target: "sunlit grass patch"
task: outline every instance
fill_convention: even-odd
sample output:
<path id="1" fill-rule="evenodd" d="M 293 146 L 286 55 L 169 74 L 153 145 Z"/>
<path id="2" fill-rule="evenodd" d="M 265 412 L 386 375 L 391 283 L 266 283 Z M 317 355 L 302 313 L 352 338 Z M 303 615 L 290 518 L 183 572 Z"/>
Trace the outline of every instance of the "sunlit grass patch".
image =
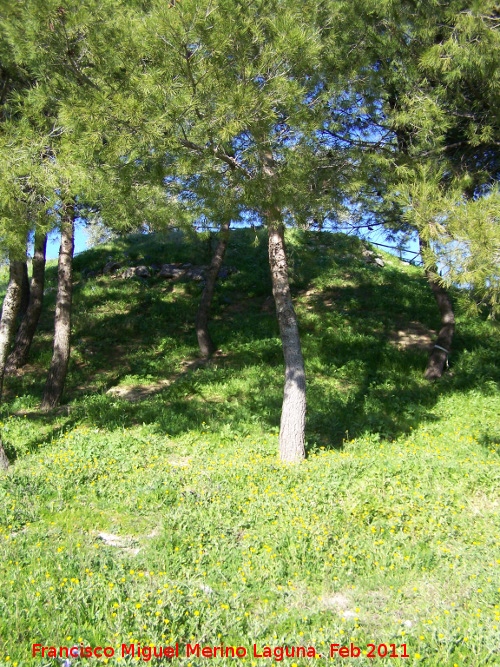
<path id="1" fill-rule="evenodd" d="M 0 665 L 41 665 L 30 657 L 31 644 L 120 646 L 122 642 L 163 645 L 200 641 L 207 645 L 313 645 L 326 659 L 331 643 L 406 645 L 410 657 L 405 664 L 439 667 L 496 664 L 500 635 L 500 582 L 498 329 L 490 323 L 472 321 L 459 313 L 456 349 L 443 382 L 431 385 L 422 380 L 425 351 L 399 349 L 388 340 L 395 323 L 417 321 L 429 328 L 436 327 L 432 302 L 418 268 L 389 265 L 380 270 L 361 262 L 358 243 L 338 237 L 316 239 L 303 251 L 291 234 L 292 266 L 308 380 L 308 459 L 298 467 L 283 466 L 276 456 L 282 388 L 282 355 L 277 326 L 269 306 L 270 287 L 264 235 L 247 231 L 233 235 L 228 260 L 240 270 L 218 286 L 212 331 L 221 351 L 211 362 L 197 366 L 193 319 L 201 287 L 132 282 L 104 278 L 80 284 L 75 295 L 74 355 L 66 392 L 67 410 L 47 416 L 35 412 L 43 380 L 32 372 L 6 380 L 10 394 L 2 407 L 2 439 L 15 464 L 0 480 Z M 98 266 L 113 252 L 124 261 L 203 261 L 208 248 L 176 239 L 138 240 L 133 259 L 129 242 L 77 260 L 77 271 Z M 34 369 L 50 358 L 50 319 L 46 313 L 34 351 Z M 114 387 L 154 387 L 164 380 L 169 381 L 135 403 L 107 392 Z M 368 665 L 374 661 L 364 655 L 345 664 Z M 234 665 L 234 660 L 217 658 L 212 663 Z M 377 659 L 377 664 L 395 664 L 389 657 Z M 285 658 L 283 665 L 307 663 Z M 348 263 L 338 253 L 351 253 Z M 177 663 L 188 667 L 185 655 Z"/>

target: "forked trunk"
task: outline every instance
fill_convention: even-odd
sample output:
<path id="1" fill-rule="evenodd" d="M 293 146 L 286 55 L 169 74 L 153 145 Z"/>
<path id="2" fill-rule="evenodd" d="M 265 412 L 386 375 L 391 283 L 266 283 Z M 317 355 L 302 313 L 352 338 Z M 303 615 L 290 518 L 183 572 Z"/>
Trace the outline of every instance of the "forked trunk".
<path id="1" fill-rule="evenodd" d="M 26 364 L 33 338 L 37 328 L 42 309 L 43 300 L 46 254 L 47 234 L 37 230 L 35 234 L 35 241 L 31 285 L 29 293 L 29 301 L 27 310 L 22 320 L 15 339 L 14 347 L 7 361 L 7 370 L 11 371 Z"/>
<path id="2" fill-rule="evenodd" d="M 74 246 L 74 232 L 73 207 L 67 207 L 65 219 L 63 221 L 61 231 L 61 241 L 58 265 L 58 285 L 56 302 L 54 336 L 53 355 L 41 405 L 41 410 L 50 410 L 58 405 L 62 395 L 68 367 L 70 351 L 71 306 L 72 296 L 72 261 Z"/>
<path id="3" fill-rule="evenodd" d="M 7 470 L 9 466 L 9 461 L 5 452 L 3 446 L 2 442 L 0 440 L 0 470 Z"/>
<path id="4" fill-rule="evenodd" d="M 0 325 L 0 400 L 2 394 L 4 377 L 7 358 L 10 344 L 14 335 L 16 320 L 20 305 L 22 288 L 23 268 L 23 261 L 11 260 L 9 268 L 9 282 L 3 304 Z"/>
<path id="5" fill-rule="evenodd" d="M 440 378 L 443 374 L 451 349 L 455 328 L 455 319 L 451 299 L 446 289 L 439 284 L 438 277 L 437 268 L 434 264 L 429 269 L 425 269 L 425 274 L 434 296 L 441 316 L 441 327 L 436 341 L 430 353 L 426 369 L 424 375 L 425 378 L 431 380 Z M 419 234 L 419 244 L 422 257 L 430 251 L 428 242 L 422 239 Z"/>
<path id="6" fill-rule="evenodd" d="M 301 348 L 297 319 L 290 292 L 287 260 L 284 237 L 284 229 L 278 210 L 268 214 L 269 256 L 273 290 L 285 363 L 285 379 L 279 439 L 279 448 L 280 460 L 288 462 L 296 462 L 305 459 L 306 385 L 304 363 Z"/>
<path id="7" fill-rule="evenodd" d="M 218 243 L 209 268 L 206 279 L 206 283 L 201 298 L 196 319 L 196 329 L 198 342 L 201 356 L 208 359 L 216 350 L 208 329 L 208 324 L 211 306 L 216 282 L 225 254 L 229 238 L 229 233 L 230 221 L 223 224 L 219 234 Z"/>

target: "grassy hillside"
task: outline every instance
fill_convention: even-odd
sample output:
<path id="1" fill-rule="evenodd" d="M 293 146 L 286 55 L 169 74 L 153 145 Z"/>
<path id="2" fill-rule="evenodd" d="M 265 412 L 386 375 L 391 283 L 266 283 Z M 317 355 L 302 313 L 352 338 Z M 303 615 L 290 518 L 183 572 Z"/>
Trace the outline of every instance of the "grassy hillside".
<path id="1" fill-rule="evenodd" d="M 220 350 L 210 364 L 199 365 L 193 322 L 201 288 L 200 283 L 88 275 L 113 258 L 124 266 L 170 262 L 208 263 L 214 240 L 207 235 L 189 237 L 179 234 L 129 237 L 76 256 L 72 362 L 65 392 L 65 409 L 48 416 L 37 412 L 50 355 L 56 266 L 49 267 L 47 305 L 28 369 L 6 380 L 6 399 L 0 411 L 2 439 L 15 466 L 0 479 L 0 665 L 62 664 L 59 660 L 31 658 L 31 644 L 111 646 L 117 653 L 107 664 L 136 662 L 129 656 L 119 660 L 121 644 L 180 645 L 179 665 L 234 664 L 234 659 L 186 657 L 185 643 L 247 647 L 246 665 L 317 664 L 318 658 L 252 657 L 252 646 L 312 646 L 327 663 L 331 643 L 354 644 L 369 653 L 369 643 L 387 645 L 387 657 L 335 658 L 344 664 L 459 666 L 500 665 L 499 386 L 500 331 L 492 322 L 468 319 L 457 294 L 458 331 L 448 374 L 436 385 L 422 381 L 430 330 L 439 326 L 435 305 L 421 271 L 384 254 L 385 267 L 364 263 L 360 241 L 340 235 L 292 233 L 288 239 L 293 290 L 300 323 L 308 381 L 308 461 L 292 468 L 281 465 L 276 458 L 282 386 L 282 355 L 272 298 L 263 231 L 239 230 L 232 233 L 226 264 L 239 269 L 218 284 L 211 332 Z M 388 657 L 405 644 L 409 658 Z M 93 664 L 93 658 L 72 661 L 72 665 Z"/>

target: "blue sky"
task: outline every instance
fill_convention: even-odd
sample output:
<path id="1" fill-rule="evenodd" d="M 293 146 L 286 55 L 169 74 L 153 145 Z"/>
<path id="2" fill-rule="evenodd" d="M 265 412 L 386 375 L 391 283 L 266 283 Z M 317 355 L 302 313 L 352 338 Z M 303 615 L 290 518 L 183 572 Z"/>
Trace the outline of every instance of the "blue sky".
<path id="1" fill-rule="evenodd" d="M 75 229 L 75 254 L 82 252 L 88 247 L 88 238 L 84 223 L 78 220 Z M 47 249 L 47 259 L 58 259 L 60 241 L 60 234 L 57 230 L 49 234 Z M 372 232 L 368 232 L 362 235 L 366 240 L 383 246 L 388 243 L 384 238 L 383 234 L 381 230 L 375 230 Z M 413 259 L 418 252 L 418 245 L 415 239 L 407 245 L 408 250 L 402 259 Z M 390 252 L 392 251 L 386 247 L 382 247 L 383 250 Z M 392 253 L 397 255 L 396 250 Z"/>
<path id="2" fill-rule="evenodd" d="M 88 246 L 88 240 L 84 224 L 77 221 L 75 229 L 75 254 L 84 251 Z M 54 231 L 49 234 L 47 246 L 47 259 L 57 259 L 59 254 L 60 240 L 60 235 L 59 231 Z"/>

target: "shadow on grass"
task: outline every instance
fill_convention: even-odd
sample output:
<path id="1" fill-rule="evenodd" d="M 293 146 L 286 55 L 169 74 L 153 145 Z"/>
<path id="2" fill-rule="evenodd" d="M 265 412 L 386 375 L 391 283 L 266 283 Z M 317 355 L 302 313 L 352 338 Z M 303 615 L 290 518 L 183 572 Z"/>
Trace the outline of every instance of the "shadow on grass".
<path id="1" fill-rule="evenodd" d="M 192 282 L 177 287 L 152 279 L 147 282 L 102 279 L 78 285 L 75 294 L 74 356 L 65 394 L 72 400 L 71 414 L 66 418 L 43 415 L 41 422 L 45 428 L 35 434 L 28 447 L 38 447 L 81 421 L 99 428 L 126 428 L 139 424 L 153 425 L 156 432 L 179 437 L 209 424 L 212 432 L 243 436 L 258 424 L 261 429 L 274 431 L 279 427 L 283 376 L 283 360 L 274 308 L 269 309 L 270 281 L 265 257 L 267 252 L 264 233 L 239 230 L 233 236 L 227 260 L 240 271 L 218 287 L 211 328 L 216 342 L 226 356 L 192 372 L 178 374 L 178 362 L 197 355 L 193 323 L 202 287 Z M 388 341 L 393 329 L 415 320 L 430 329 L 440 325 L 437 310 L 425 280 L 390 267 L 367 266 L 360 257 L 361 242 L 337 235 L 312 237 L 310 241 L 292 249 L 292 271 L 308 378 L 308 439 L 310 446 L 341 447 L 344 440 L 374 433 L 389 440 L 409 432 L 423 422 L 437 419 L 432 410 L 441 395 L 475 388 L 486 391 L 488 384 L 499 382 L 498 331 L 485 323 L 468 324 L 458 328 L 451 364 L 451 373 L 434 385 L 421 380 L 427 357 L 425 350 L 399 350 Z M 110 258 L 137 256 L 168 261 L 198 261 L 208 249 L 200 242 L 194 249 L 179 237 L 162 245 L 142 238 L 133 251 L 133 244 L 122 242 L 77 258 L 81 268 L 105 263 Z M 132 403 L 100 392 L 132 375 L 146 382 L 169 378 L 172 384 L 142 402 Z M 9 378 L 10 389 L 32 400 L 41 396 L 40 383 L 32 378 Z M 40 361 L 50 354 L 47 342 L 35 344 L 34 355 Z M 98 393 L 89 394 L 85 387 L 94 376 L 101 378 Z M 46 312 L 42 332 L 52 324 Z"/>

